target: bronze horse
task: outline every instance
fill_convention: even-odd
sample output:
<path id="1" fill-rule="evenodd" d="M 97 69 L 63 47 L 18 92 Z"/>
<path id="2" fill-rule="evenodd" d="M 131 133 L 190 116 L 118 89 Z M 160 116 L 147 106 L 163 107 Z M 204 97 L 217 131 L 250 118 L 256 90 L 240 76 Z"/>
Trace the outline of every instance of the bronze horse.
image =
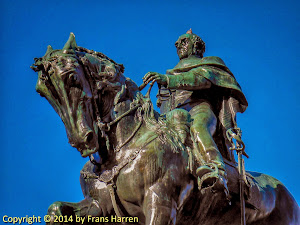
<path id="1" fill-rule="evenodd" d="M 152 225 L 177 224 L 206 224 L 240 224 L 239 177 L 235 163 L 227 163 L 228 184 L 231 200 L 226 199 L 225 194 L 214 190 L 211 186 L 198 190 L 196 178 L 193 174 L 193 164 L 190 152 L 189 143 L 182 141 L 171 123 L 154 111 L 149 96 L 143 97 L 136 84 L 130 79 L 123 75 L 124 67 L 103 54 L 77 46 L 74 35 L 72 34 L 62 50 L 54 50 L 49 46 L 45 55 L 41 58 L 36 58 L 32 68 L 39 73 L 36 89 L 38 93 L 49 101 L 64 123 L 70 144 L 78 150 L 83 157 L 91 156 L 91 160 L 82 169 L 80 178 L 82 190 L 85 198 L 79 203 L 56 202 L 51 205 L 48 210 L 51 220 L 48 224 L 76 224 L 76 219 L 82 219 L 77 224 L 110 224 L 122 222 L 128 224 L 132 223 Z M 245 215 L 247 224 L 300 224 L 298 205 L 284 185 L 274 178 L 264 174 L 253 172 L 247 172 L 248 187 L 245 195 L 246 201 Z M 72 216 L 73 221 L 64 221 L 58 220 L 58 216 Z"/>

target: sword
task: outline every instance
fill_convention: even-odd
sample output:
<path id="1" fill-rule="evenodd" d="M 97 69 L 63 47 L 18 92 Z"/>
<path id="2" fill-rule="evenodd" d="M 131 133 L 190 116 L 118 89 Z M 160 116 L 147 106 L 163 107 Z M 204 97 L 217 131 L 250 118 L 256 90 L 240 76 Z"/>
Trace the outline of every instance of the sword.
<path id="1" fill-rule="evenodd" d="M 241 221 L 241 225 L 246 225 L 245 214 L 245 203 L 244 194 L 245 174 L 244 159 L 241 157 L 244 155 L 248 158 L 250 157 L 245 153 L 244 148 L 245 150 L 245 145 L 243 141 L 241 139 L 241 132 L 240 128 L 231 128 L 226 131 L 226 135 L 228 139 L 231 143 L 232 145 L 229 149 L 234 151 L 235 150 L 236 150 L 238 157 L 238 170 L 239 176 L 240 196 L 240 201 Z M 236 145 L 233 141 L 234 138 L 236 141 Z"/>
<path id="2" fill-rule="evenodd" d="M 239 176 L 240 194 L 240 199 L 241 221 L 241 225 L 246 225 L 245 216 L 245 207 L 244 190 L 244 180 L 245 172 L 244 163 L 244 159 L 242 157 L 242 151 L 238 151 L 238 166 Z"/>

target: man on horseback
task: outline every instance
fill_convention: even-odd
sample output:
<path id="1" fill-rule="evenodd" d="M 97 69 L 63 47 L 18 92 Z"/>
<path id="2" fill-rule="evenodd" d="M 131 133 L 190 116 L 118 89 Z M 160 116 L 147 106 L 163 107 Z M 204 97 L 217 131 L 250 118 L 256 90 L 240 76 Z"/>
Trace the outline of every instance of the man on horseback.
<path id="1" fill-rule="evenodd" d="M 230 141 L 229 143 L 230 136 L 240 137 L 239 130 L 236 124 L 236 112 L 243 112 L 246 110 L 248 103 L 241 89 L 234 76 L 221 59 L 217 57 L 202 57 L 205 50 L 205 44 L 200 37 L 192 33 L 191 29 L 185 34 L 181 35 L 175 44 L 180 61 L 173 69 L 167 70 L 167 74 L 161 74 L 154 72 L 148 72 L 143 79 L 145 84 L 155 80 L 159 86 L 158 105 L 161 109 L 161 113 L 166 113 L 177 108 L 185 109 L 190 113 L 192 120 L 190 131 L 194 146 L 193 154 L 197 165 L 196 174 L 198 178 L 199 189 L 213 185 L 216 190 L 223 190 L 228 194 L 227 182 L 227 178 L 224 161 L 225 159 L 232 162 L 235 162 L 232 152 L 229 151 Z"/>

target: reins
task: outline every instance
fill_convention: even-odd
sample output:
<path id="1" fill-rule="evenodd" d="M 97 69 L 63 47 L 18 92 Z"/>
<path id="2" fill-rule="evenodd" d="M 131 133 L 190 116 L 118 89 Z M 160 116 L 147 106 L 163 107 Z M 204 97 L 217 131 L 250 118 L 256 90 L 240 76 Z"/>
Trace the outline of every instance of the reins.
<path id="1" fill-rule="evenodd" d="M 110 131 L 110 127 L 118 122 L 123 118 L 128 115 L 135 110 L 141 106 L 140 104 L 137 105 L 131 108 L 124 113 L 120 116 L 118 117 L 114 120 L 108 123 L 106 123 L 102 122 L 100 117 L 97 118 L 97 124 L 101 132 L 102 131 Z"/>

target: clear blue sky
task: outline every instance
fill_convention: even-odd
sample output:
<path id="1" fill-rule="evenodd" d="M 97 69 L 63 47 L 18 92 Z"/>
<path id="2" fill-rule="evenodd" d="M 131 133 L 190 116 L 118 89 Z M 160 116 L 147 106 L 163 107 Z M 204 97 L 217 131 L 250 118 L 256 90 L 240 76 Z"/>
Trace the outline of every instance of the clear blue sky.
<path id="1" fill-rule="evenodd" d="M 250 159 L 245 162 L 247 170 L 262 172 L 273 176 L 284 183 L 299 203 L 300 199 L 299 177 L 300 155 L 299 139 L 300 93 L 299 55 L 300 49 L 299 31 L 300 11 L 299 2 L 286 0 L 274 1 L 185 1 L 152 1 L 148 3 L 141 1 L 17 1 L 3 0 L 0 4 L 1 8 L 1 50 L 0 54 L 1 62 L 1 123 L 1 177 L 0 212 L 11 216 L 44 215 L 49 205 L 57 200 L 77 202 L 83 199 L 79 182 L 79 172 L 86 161 L 76 150 L 69 146 L 63 124 L 48 102 L 35 92 L 36 74 L 29 69 L 34 57 L 40 57 L 44 55 L 49 44 L 55 49 L 62 48 L 71 31 L 76 34 L 77 45 L 102 52 L 116 61 L 125 65 L 125 75 L 131 78 L 140 86 L 144 74 L 151 71 L 163 73 L 177 64 L 178 60 L 174 44 L 178 37 L 190 28 L 206 42 L 207 50 L 205 56 L 220 56 L 237 78 L 249 102 L 249 106 L 246 112 L 238 115 L 238 122 L 243 131 L 243 136 Z"/>

